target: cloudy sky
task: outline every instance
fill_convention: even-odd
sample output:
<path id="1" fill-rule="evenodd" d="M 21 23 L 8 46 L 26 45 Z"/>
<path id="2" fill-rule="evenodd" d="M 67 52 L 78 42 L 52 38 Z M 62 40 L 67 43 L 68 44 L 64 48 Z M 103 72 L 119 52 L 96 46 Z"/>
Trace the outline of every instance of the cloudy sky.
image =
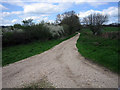
<path id="1" fill-rule="evenodd" d="M 54 22 L 55 19 L 57 14 L 60 14 L 66 11 L 70 11 L 73 10 L 78 14 L 81 19 L 86 16 L 92 13 L 98 12 L 99 13 L 104 14 L 108 14 L 109 16 L 109 22 L 107 23 L 118 22 L 118 1 L 120 0 L 107 0 L 103 2 L 102 0 L 28 0 L 30 1 L 24 0 L 3 0 L 5 1 L 0 1 L 0 25 L 12 25 L 16 23 L 21 23 L 22 20 L 31 18 L 33 19 L 35 23 L 39 23 L 42 19 L 43 20 L 47 22 Z"/>

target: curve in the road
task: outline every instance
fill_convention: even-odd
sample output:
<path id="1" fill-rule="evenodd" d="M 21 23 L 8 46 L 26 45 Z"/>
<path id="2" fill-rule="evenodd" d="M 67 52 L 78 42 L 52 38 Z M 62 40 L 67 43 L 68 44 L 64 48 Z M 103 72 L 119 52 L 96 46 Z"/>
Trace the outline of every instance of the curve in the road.
<path id="1" fill-rule="evenodd" d="M 108 71 L 104 71 L 104 69 L 84 59 L 85 58 L 81 56 L 77 50 L 76 45 L 77 39 L 78 39 L 80 34 L 77 34 L 77 35 L 63 42 L 49 50 L 44 52 L 44 53 L 36 55 L 20 61 L 14 63 L 9 65 L 2 68 L 2 75 L 3 83 L 2 81 L 3 88 L 11 88 L 20 87 L 27 83 L 36 82 L 43 78 L 47 78 L 48 81 L 52 83 L 55 87 L 62 88 L 117 88 L 118 86 L 118 76 Z"/>

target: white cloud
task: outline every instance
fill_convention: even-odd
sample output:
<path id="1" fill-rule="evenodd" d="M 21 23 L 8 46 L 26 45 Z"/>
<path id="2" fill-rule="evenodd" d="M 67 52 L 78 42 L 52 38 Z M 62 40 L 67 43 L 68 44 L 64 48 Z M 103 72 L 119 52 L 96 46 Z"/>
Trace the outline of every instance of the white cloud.
<path id="1" fill-rule="evenodd" d="M 37 20 L 35 19 L 40 19 L 40 17 L 36 16 L 32 16 L 28 17 L 24 17 L 23 20 L 25 20 L 26 18 L 26 20 L 30 19 Z"/>
<path id="2" fill-rule="evenodd" d="M 46 14 L 51 13 L 53 13 L 60 12 L 69 8 L 67 7 L 70 7 L 70 4 L 64 3 L 59 4 L 57 5 L 49 3 L 32 3 L 32 4 L 24 6 L 24 13 L 28 13 L 37 14 L 43 14 L 48 13 Z"/>
<path id="3" fill-rule="evenodd" d="M 3 12 L 1 13 L 3 17 L 9 16 L 10 14 L 10 12 Z"/>
<path id="4" fill-rule="evenodd" d="M 48 22 L 52 23 L 56 22 L 53 20 L 48 20 Z"/>
<path id="5" fill-rule="evenodd" d="M 84 17 L 90 15 L 92 13 L 100 13 L 106 15 L 104 14 L 108 14 L 110 16 L 118 16 L 118 8 L 116 7 L 110 7 L 107 9 L 103 9 L 102 11 L 92 10 L 92 9 L 84 12 L 80 12 L 79 15 L 79 17 Z"/>
<path id="6" fill-rule="evenodd" d="M 4 26 L 8 25 L 11 25 L 11 21 L 9 20 L 8 20 L 1 18 L 0 26 L 1 25 L 6 25 Z"/>
<path id="7" fill-rule="evenodd" d="M 17 23 L 18 21 L 18 19 L 14 19 L 13 18 L 12 23 Z"/>
<path id="8" fill-rule="evenodd" d="M 17 23 L 21 23 L 21 20 L 17 19 L 10 20 L 1 18 L 0 19 L 1 23 L 0 21 L 0 26 L 3 25 L 7 26 L 12 25 Z"/>
<path id="9" fill-rule="evenodd" d="M 42 19 L 45 21 L 48 21 L 48 17 L 46 17 Z"/>
<path id="10" fill-rule="evenodd" d="M 37 20 L 37 19 L 41 19 L 48 16 L 49 15 L 33 15 L 35 16 L 27 15 L 22 15 L 18 17 L 22 18 L 23 20 L 27 19 L 26 20 L 30 19 Z"/>
<path id="11" fill-rule="evenodd" d="M 0 26 L 3 25 L 7 26 L 12 25 L 16 23 L 20 23 L 22 21 L 19 19 L 14 19 L 12 20 L 6 19 L 2 17 L 0 17 Z"/>
<path id="12" fill-rule="evenodd" d="M 102 14 L 107 14 L 111 16 L 115 16 L 114 17 L 118 16 L 118 8 L 116 7 L 109 7 L 108 9 L 104 9 L 102 12 L 104 13 Z"/>
<path id="13" fill-rule="evenodd" d="M 29 5 L 28 2 L 31 3 L 36 3 L 34 2 L 39 3 L 50 3 L 48 4 L 52 3 L 50 4 L 56 3 L 60 3 L 58 4 L 65 3 L 73 3 L 78 4 L 85 3 L 85 2 L 90 4 L 91 5 L 96 7 L 97 6 L 107 4 L 109 2 L 119 2 L 119 0 L 0 0 L 0 2 L 4 2 L 12 5 L 22 6 L 23 7 L 27 5 Z M 92 2 L 96 2 L 96 4 L 94 3 Z M 65 4 L 65 6 L 66 6 L 66 5 Z"/>
<path id="14" fill-rule="evenodd" d="M 87 16 L 91 14 L 92 13 L 101 13 L 101 11 L 97 11 L 90 9 L 92 10 L 89 10 L 85 12 L 81 12 L 79 13 L 79 17 L 82 18 Z"/>
<path id="15" fill-rule="evenodd" d="M 9 9 L 7 8 L 1 4 L 0 5 L 0 10 L 2 10 Z"/>
<path id="16" fill-rule="evenodd" d="M 97 7 L 101 5 L 105 5 L 109 3 L 106 2 L 87 2 L 92 6 Z"/>
<path id="17" fill-rule="evenodd" d="M 109 17 L 109 23 L 112 22 L 117 22 L 118 20 L 118 8 L 116 7 L 110 7 L 107 9 L 105 9 L 101 11 L 93 10 L 92 9 L 84 12 L 80 12 L 78 16 L 82 19 L 82 18 L 87 16 L 91 14 L 92 13 L 100 13 L 104 15 L 108 15 Z"/>
<path id="18" fill-rule="evenodd" d="M 7 1 L 11 2 L 15 2 L 14 1 L 18 2 L 22 1 L 20 2 L 45 2 L 49 3 L 52 2 L 50 3 L 57 2 L 118 2 L 120 0 L 10 0 L 12 1 L 8 0 L 0 0 L 3 2 L 9 2 Z"/>
<path id="19" fill-rule="evenodd" d="M 104 1 L 100 0 L 4 0 L 1 2 L 5 2 L 13 5 L 21 6 L 22 7 L 24 11 L 20 11 L 4 12 L 0 12 L 0 17 L 3 16 L 1 17 L 6 17 L 12 15 L 19 15 L 17 16 L 21 18 L 21 20 L 23 19 L 27 19 L 31 18 L 37 21 L 45 20 L 46 21 L 53 22 L 53 20 L 48 20 L 50 19 L 46 16 L 49 15 L 52 13 L 58 13 L 66 11 L 73 3 L 78 4 L 80 4 L 86 2 L 92 6 L 98 6 L 108 4 L 106 3 L 111 1 L 114 2 L 118 2 L 118 0 L 102 0 Z M 79 17 L 82 18 L 89 15 L 91 13 L 97 12 L 100 13 L 105 14 L 109 14 L 111 18 L 110 17 L 111 21 L 118 15 L 118 8 L 116 7 L 110 7 L 110 8 L 102 10 L 103 11 L 92 10 L 92 9 L 85 12 L 81 12 L 79 13 Z M 3 20 L 3 23 L 10 24 L 17 22 L 18 21 L 14 19 L 14 20 L 11 21 L 7 20 Z M 5 7 L 4 6 L 0 4 L 0 8 L 3 7 L 4 7 L 5 10 L 7 8 Z M 27 3 L 27 2 L 31 2 L 32 3 Z M 54 3 L 58 3 L 59 4 L 54 4 Z"/>
<path id="20" fill-rule="evenodd" d="M 2 17 L 7 17 L 11 15 L 15 15 L 16 13 L 16 15 L 24 13 L 21 11 L 14 11 L 12 12 L 2 12 L 0 13 Z"/>
<path id="21" fill-rule="evenodd" d="M 25 0 L 3 0 L 0 2 L 4 2 L 12 5 L 20 6 L 24 6 L 25 4 Z"/>
<path id="22" fill-rule="evenodd" d="M 48 16 L 49 15 L 35 15 L 37 16 L 33 15 L 35 16 L 23 15 L 18 18 L 21 18 L 21 22 L 23 20 L 33 19 L 33 22 L 38 23 L 42 21 L 43 19 L 46 23 L 47 22 L 49 21 Z"/>
<path id="23" fill-rule="evenodd" d="M 24 12 L 22 11 L 15 11 L 11 12 L 11 14 L 22 14 Z"/>

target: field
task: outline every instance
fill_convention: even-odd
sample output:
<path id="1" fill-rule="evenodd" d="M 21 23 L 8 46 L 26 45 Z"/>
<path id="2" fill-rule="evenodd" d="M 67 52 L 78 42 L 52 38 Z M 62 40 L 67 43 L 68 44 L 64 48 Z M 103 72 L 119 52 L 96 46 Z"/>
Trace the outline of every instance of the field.
<path id="1" fill-rule="evenodd" d="M 81 34 L 77 42 L 77 46 L 78 50 L 82 55 L 88 59 L 89 59 L 95 62 L 100 65 L 104 66 L 114 72 L 118 72 L 118 55 L 120 51 L 120 48 L 119 50 L 118 46 L 120 43 L 119 44 L 118 39 L 114 39 L 104 38 L 100 36 L 93 36 L 92 33 L 89 29 L 83 29 L 81 32 Z M 118 28 L 116 27 L 105 27 L 104 30 L 103 34 L 105 32 L 118 31 Z"/>
<path id="2" fill-rule="evenodd" d="M 18 45 L 14 46 L 7 47 L 3 48 L 2 53 L 2 66 L 4 66 L 8 64 L 13 63 L 20 60 L 27 58 L 34 55 L 39 54 L 49 49 L 63 41 L 75 35 L 74 33 L 73 35 L 71 35 L 64 39 L 49 40 L 47 41 L 36 41 L 31 43 Z"/>
<path id="3" fill-rule="evenodd" d="M 120 31 L 120 29 L 117 27 L 104 27 L 104 32 L 111 32 L 112 30 L 112 32 L 116 31 Z"/>

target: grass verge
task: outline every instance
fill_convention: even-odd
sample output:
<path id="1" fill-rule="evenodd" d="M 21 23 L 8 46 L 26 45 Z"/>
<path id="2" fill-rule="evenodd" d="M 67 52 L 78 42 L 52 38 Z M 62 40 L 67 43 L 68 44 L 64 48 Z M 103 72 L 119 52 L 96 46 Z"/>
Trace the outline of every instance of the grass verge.
<path id="1" fill-rule="evenodd" d="M 76 45 L 78 49 L 79 52 L 85 57 L 91 60 L 92 60 L 97 63 L 104 66 L 105 67 L 106 67 L 112 71 L 117 72 L 118 72 L 118 52 L 119 54 L 120 50 L 118 47 L 119 43 L 120 44 L 117 39 L 109 39 L 103 38 L 99 36 L 94 36 L 93 37 L 92 32 L 89 31 L 89 33 L 87 30 L 83 30 L 83 32 L 81 32 L 81 34 L 78 40 Z"/>
<path id="2" fill-rule="evenodd" d="M 23 88 L 31 89 L 44 88 L 54 88 L 52 89 L 56 88 L 51 84 L 53 83 L 51 83 L 46 80 L 41 80 L 38 82 L 36 82 L 28 84 L 23 86 Z"/>
<path id="3" fill-rule="evenodd" d="M 77 34 L 72 34 L 74 35 L 71 35 L 64 39 L 51 40 L 47 41 L 38 41 L 26 44 L 16 45 L 18 46 L 13 46 L 2 48 L 2 66 L 9 65 L 7 64 L 13 63 L 20 60 L 27 58 L 34 55 L 39 54 L 49 49 L 65 40 L 70 38 L 74 36 L 75 35 Z"/>

